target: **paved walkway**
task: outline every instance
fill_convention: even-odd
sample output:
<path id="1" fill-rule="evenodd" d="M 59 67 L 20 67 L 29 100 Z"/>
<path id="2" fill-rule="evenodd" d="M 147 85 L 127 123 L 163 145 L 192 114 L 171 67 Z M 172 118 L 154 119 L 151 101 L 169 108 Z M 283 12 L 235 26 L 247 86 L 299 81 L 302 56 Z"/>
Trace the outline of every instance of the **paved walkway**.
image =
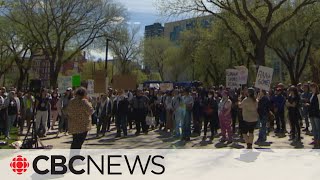
<path id="1" fill-rule="evenodd" d="M 227 148 L 238 148 L 236 149 L 244 148 L 246 145 L 240 142 L 236 142 L 228 145 L 221 143 L 219 143 L 219 137 L 216 137 L 213 141 L 209 141 L 209 139 L 203 140 L 201 136 L 196 137 L 192 137 L 190 142 L 185 142 L 178 139 L 175 139 L 170 136 L 170 133 L 166 133 L 162 131 L 156 130 L 151 131 L 146 135 L 134 136 L 135 130 L 129 130 L 128 133 L 129 134 L 127 138 L 115 138 L 116 133 L 114 125 L 111 128 L 111 132 L 109 132 L 103 137 L 96 138 L 96 129 L 94 125 L 91 131 L 90 131 L 84 144 L 82 148 L 89 149 L 179 149 L 183 148 L 188 149 L 204 149 Z M 297 144 L 293 145 L 291 141 L 287 140 L 289 139 L 288 135 L 281 137 L 276 136 L 272 131 L 268 137 L 267 143 L 259 145 L 254 145 L 253 148 L 280 149 L 287 149 L 300 148 L 311 149 L 312 136 L 304 134 L 306 133 L 302 131 L 302 144 Z M 62 133 L 59 138 L 56 138 L 57 129 L 49 132 L 47 137 L 41 139 L 44 145 L 52 145 L 54 149 L 65 149 L 69 148 L 72 140 L 72 135 L 66 136 Z M 258 129 L 255 132 L 255 141 L 257 138 Z M 20 137 L 21 140 L 24 137 Z"/>

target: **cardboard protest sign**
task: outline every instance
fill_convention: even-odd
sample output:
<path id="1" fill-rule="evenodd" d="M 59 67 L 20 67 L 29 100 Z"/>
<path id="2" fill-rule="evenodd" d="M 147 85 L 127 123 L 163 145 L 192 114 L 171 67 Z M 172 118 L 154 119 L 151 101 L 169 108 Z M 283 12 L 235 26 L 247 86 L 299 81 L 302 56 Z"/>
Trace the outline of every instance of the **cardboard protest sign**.
<path id="1" fill-rule="evenodd" d="M 75 87 L 80 87 L 81 85 L 81 79 L 80 75 L 73 75 L 72 78 L 72 86 Z"/>
<path id="2" fill-rule="evenodd" d="M 273 69 L 268 67 L 260 66 L 257 75 L 255 85 L 255 87 L 264 90 L 269 91 L 272 82 L 273 74 Z"/>
<path id="3" fill-rule="evenodd" d="M 232 89 L 240 88 L 239 79 L 239 75 L 237 74 L 239 74 L 238 70 L 234 69 L 227 69 L 226 72 L 226 87 Z"/>
<path id="4" fill-rule="evenodd" d="M 91 95 L 91 97 L 94 93 L 94 80 L 87 80 L 87 91 L 88 95 Z"/>
<path id="5" fill-rule="evenodd" d="M 61 76 L 59 77 L 58 78 L 58 84 L 59 92 L 60 94 L 66 92 L 67 88 L 72 88 L 72 76 Z"/>
<path id="6" fill-rule="evenodd" d="M 174 83 L 161 83 L 160 86 L 160 90 L 163 91 L 170 91 L 174 89 L 173 84 Z"/>
<path id="7" fill-rule="evenodd" d="M 97 71 L 95 72 L 94 83 L 94 93 L 106 93 L 107 88 L 106 81 L 106 72 L 103 70 L 99 70 L 101 71 Z"/>
<path id="8" fill-rule="evenodd" d="M 115 89 L 131 90 L 135 90 L 137 85 L 137 77 L 134 75 L 118 75 L 113 77 L 112 87 Z"/>
<path id="9" fill-rule="evenodd" d="M 238 66 L 234 67 L 238 70 L 238 80 L 239 84 L 247 84 L 248 78 L 248 69 L 244 66 Z"/>

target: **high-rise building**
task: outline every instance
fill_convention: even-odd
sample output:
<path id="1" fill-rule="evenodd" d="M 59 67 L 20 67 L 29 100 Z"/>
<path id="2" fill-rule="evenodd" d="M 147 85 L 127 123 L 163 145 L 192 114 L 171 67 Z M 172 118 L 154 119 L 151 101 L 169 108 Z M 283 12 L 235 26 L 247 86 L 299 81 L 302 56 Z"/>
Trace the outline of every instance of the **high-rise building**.
<path id="1" fill-rule="evenodd" d="M 152 25 L 145 26 L 145 38 L 160 37 L 162 37 L 164 34 L 164 28 L 161 23 L 155 23 Z"/>
<path id="2" fill-rule="evenodd" d="M 197 27 L 206 28 L 207 28 L 210 26 L 212 19 L 213 21 L 213 16 L 201 16 L 203 17 L 199 17 L 182 20 L 178 21 L 170 22 L 165 24 L 164 32 L 164 36 L 167 38 L 168 38 L 173 42 L 175 42 L 179 40 L 182 32 L 184 31 L 193 29 Z"/>

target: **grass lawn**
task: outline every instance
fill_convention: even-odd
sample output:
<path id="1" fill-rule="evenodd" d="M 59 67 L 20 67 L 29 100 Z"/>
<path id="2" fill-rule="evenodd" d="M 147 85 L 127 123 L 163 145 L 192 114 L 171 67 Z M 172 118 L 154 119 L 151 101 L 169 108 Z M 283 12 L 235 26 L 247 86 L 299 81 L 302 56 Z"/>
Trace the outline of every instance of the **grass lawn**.
<path id="1" fill-rule="evenodd" d="M 4 135 L 0 136 L 0 141 L 7 141 L 7 145 L 0 145 L 0 149 L 12 149 L 14 148 L 8 146 L 13 142 L 18 140 L 18 128 L 16 127 L 14 127 L 12 128 L 11 129 L 10 135 L 11 139 L 9 140 L 5 140 L 4 137 L 5 139 Z"/>

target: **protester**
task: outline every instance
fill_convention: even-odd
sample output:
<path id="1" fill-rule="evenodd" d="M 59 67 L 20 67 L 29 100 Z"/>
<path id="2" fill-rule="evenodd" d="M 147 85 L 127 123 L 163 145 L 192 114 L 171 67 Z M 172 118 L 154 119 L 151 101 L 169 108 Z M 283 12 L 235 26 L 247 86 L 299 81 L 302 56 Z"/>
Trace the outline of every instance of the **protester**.
<path id="1" fill-rule="evenodd" d="M 193 125 L 194 129 L 193 133 L 199 136 L 201 135 L 202 121 L 202 117 L 203 111 L 202 113 L 203 108 L 202 103 L 204 97 L 201 97 L 201 94 L 197 93 L 198 92 L 193 92 L 192 97 L 193 95 L 194 103 L 192 112 L 193 114 Z M 201 90 L 199 89 L 199 91 L 203 91 Z"/>
<path id="2" fill-rule="evenodd" d="M 57 133 L 56 137 L 59 137 L 60 133 L 64 132 L 66 136 L 67 134 L 68 136 L 68 118 L 66 112 L 66 110 L 68 106 L 69 102 L 73 97 L 73 95 L 72 88 L 67 88 L 66 92 L 65 92 L 63 97 L 59 99 L 59 101 L 57 105 L 57 107 L 60 117 L 59 125 L 59 129 Z"/>
<path id="3" fill-rule="evenodd" d="M 169 129 L 171 133 L 174 131 L 173 114 L 172 99 L 173 99 L 171 91 L 170 93 L 169 91 L 165 97 L 164 104 L 165 104 L 166 114 L 166 124 L 165 131 L 166 133 Z"/>
<path id="4" fill-rule="evenodd" d="M 284 96 L 283 95 L 282 90 L 281 88 L 277 88 L 275 93 L 271 99 L 274 109 L 275 116 L 276 120 L 276 128 L 275 133 L 282 133 L 282 134 L 286 132 L 286 124 L 284 116 L 285 112 L 285 108 L 286 100 Z"/>
<path id="5" fill-rule="evenodd" d="M 73 135 L 73 140 L 71 145 L 71 149 L 81 149 L 86 137 L 88 133 L 91 129 L 91 115 L 92 115 L 94 111 L 92 106 L 90 102 L 88 101 L 87 92 L 85 88 L 82 87 L 77 89 L 75 95 L 76 97 L 69 102 L 67 108 L 65 112 L 68 116 L 68 122 L 69 128 L 68 126 L 69 133 Z"/>
<path id="6" fill-rule="evenodd" d="M 132 99 L 133 103 L 134 115 L 136 123 L 136 131 L 135 135 L 140 135 L 141 129 L 141 127 L 144 134 L 148 134 L 148 131 L 146 123 L 146 115 L 147 117 L 149 107 L 148 106 L 149 102 L 149 98 L 145 96 L 141 90 L 138 90 L 136 95 L 137 96 Z"/>
<path id="7" fill-rule="evenodd" d="M 180 130 L 181 126 L 181 124 L 183 121 L 185 117 L 186 113 L 186 108 L 182 98 L 179 94 L 179 92 L 178 90 L 174 90 L 173 92 L 173 96 L 172 103 L 174 117 L 173 120 L 175 129 L 173 134 L 172 135 L 176 138 L 180 138 L 181 134 Z"/>
<path id="8" fill-rule="evenodd" d="M 192 111 L 194 103 L 194 100 L 191 94 L 190 93 L 190 89 L 185 89 L 184 92 L 184 97 L 182 97 L 184 103 L 185 109 L 185 113 L 184 118 L 181 124 L 182 128 L 182 140 L 189 141 L 190 141 L 191 133 L 191 129 L 192 115 Z"/>
<path id="9" fill-rule="evenodd" d="M 296 87 L 292 86 L 289 90 L 289 96 L 286 104 L 288 108 L 289 122 L 290 120 L 291 128 L 291 135 L 289 140 L 291 140 L 294 142 L 300 142 L 301 140 L 300 132 L 299 113 L 299 108 L 300 98 L 298 93 L 298 89 Z"/>
<path id="10" fill-rule="evenodd" d="M 47 130 L 46 125 L 47 127 L 48 116 L 48 112 L 50 108 L 50 104 L 49 99 L 47 96 L 47 90 L 42 88 L 40 96 L 36 98 L 36 106 L 35 104 L 36 110 L 35 122 L 36 124 L 36 132 L 39 132 L 40 129 L 39 129 L 41 125 L 43 132 L 43 136 L 46 137 Z"/>
<path id="11" fill-rule="evenodd" d="M 247 149 L 252 149 L 252 147 L 254 139 L 254 130 L 257 124 L 258 118 L 257 107 L 258 109 L 258 104 L 257 100 L 255 96 L 255 91 L 253 88 L 249 88 L 248 91 L 248 97 L 245 98 L 239 105 L 242 110 L 243 119 L 244 123 L 243 125 L 242 132 L 241 132 L 246 144 L 247 144 Z"/>
<path id="12" fill-rule="evenodd" d="M 99 119 L 97 123 L 97 135 L 95 136 L 99 137 L 99 135 L 101 132 L 102 136 L 106 136 L 105 135 L 107 131 L 110 127 L 112 110 L 112 103 L 107 94 L 103 94 L 105 95 L 102 95 L 100 100 L 98 114 L 98 119 Z"/>
<path id="13" fill-rule="evenodd" d="M 233 135 L 232 130 L 232 124 L 231 109 L 232 103 L 228 96 L 228 92 L 225 90 L 224 90 L 221 92 L 222 98 L 219 104 L 219 119 L 221 131 L 222 139 L 221 137 L 220 142 L 222 142 L 229 141 L 226 143 L 232 143 L 233 139 L 232 138 Z"/>
<path id="14" fill-rule="evenodd" d="M 309 114 L 307 105 L 307 101 L 308 103 L 312 95 L 312 93 L 310 93 L 309 85 L 308 84 L 304 84 L 303 89 L 303 93 L 301 95 L 301 100 L 302 116 L 305 122 L 306 127 L 302 130 L 305 131 L 308 135 L 309 131 L 309 125 L 310 127 L 309 118 Z"/>
<path id="15" fill-rule="evenodd" d="M 17 119 L 20 114 L 20 108 L 19 104 L 18 99 L 15 98 L 15 93 L 14 91 L 10 91 L 8 96 L 5 102 L 6 106 L 8 107 L 7 110 L 8 116 L 6 125 L 5 138 L 7 139 L 11 139 L 10 136 L 10 131 L 14 123 Z"/>
<path id="16" fill-rule="evenodd" d="M 3 97 L 4 95 L 4 90 L 2 87 L 0 90 L 0 137 L 2 133 L 4 135 L 5 135 L 6 127 L 6 123 L 7 119 L 6 118 L 7 114 L 7 110 L 6 107 L 7 109 L 5 102 L 5 98 Z"/>
<path id="17" fill-rule="evenodd" d="M 118 92 L 118 96 L 116 98 L 114 102 L 114 107 L 113 112 L 115 116 L 116 120 L 116 125 L 117 131 L 116 138 L 121 137 L 121 130 L 123 133 L 124 137 L 127 137 L 128 133 L 127 132 L 127 117 L 129 109 L 129 103 L 128 98 L 123 90 L 119 90 Z M 145 119 L 145 115 L 144 117 L 140 114 L 136 114 L 140 117 L 138 119 L 141 121 L 139 122 L 139 126 L 141 122 L 145 133 L 147 130 L 146 131 Z M 137 112 L 141 112 L 143 111 L 138 108 L 143 106 L 136 105 L 138 106 L 133 106 L 140 110 L 137 110 Z M 140 128 L 140 125 L 139 127 L 139 129 L 137 124 L 137 133 Z M 133 100 L 134 102 L 140 100 Z M 137 102 L 138 104 L 144 102 Z"/>
<path id="18" fill-rule="evenodd" d="M 27 92 L 24 97 L 23 100 L 24 105 L 25 109 L 24 115 L 25 115 L 22 122 L 22 126 L 24 125 L 24 121 L 26 121 L 27 125 L 27 128 L 29 128 L 31 124 L 31 121 L 35 118 L 33 117 L 34 115 L 34 110 L 35 102 L 35 98 L 33 97 L 31 92 Z M 20 134 L 22 134 L 23 129 L 20 129 Z"/>
<path id="19" fill-rule="evenodd" d="M 217 129 L 218 129 L 217 125 L 219 121 L 218 118 L 218 103 L 216 99 L 215 100 L 214 92 L 215 91 L 211 90 L 208 95 L 204 102 L 204 135 L 203 140 L 206 140 L 208 124 L 210 124 L 210 128 L 211 132 L 210 140 L 212 141 L 217 133 Z"/>
<path id="20" fill-rule="evenodd" d="M 269 116 L 270 109 L 271 103 L 268 97 L 267 96 L 267 92 L 264 90 L 260 90 L 258 104 L 259 125 L 260 128 L 259 133 L 259 137 L 257 141 L 257 143 L 263 143 L 267 141 L 267 124 Z"/>
<path id="21" fill-rule="evenodd" d="M 50 119 L 51 117 L 52 121 L 50 129 L 53 130 L 59 114 L 58 111 L 57 105 L 59 101 L 60 97 L 59 99 L 58 92 L 56 91 L 54 91 L 51 96 L 52 97 L 50 102 L 51 104 L 51 108 L 50 115 L 51 113 Z"/>
<path id="22" fill-rule="evenodd" d="M 312 132 L 314 139 L 314 149 L 320 149 L 320 103 L 319 88 L 317 84 L 313 83 L 310 86 L 312 94 L 312 95 L 309 101 L 306 105 L 308 108 L 311 124 L 312 128 Z"/>

